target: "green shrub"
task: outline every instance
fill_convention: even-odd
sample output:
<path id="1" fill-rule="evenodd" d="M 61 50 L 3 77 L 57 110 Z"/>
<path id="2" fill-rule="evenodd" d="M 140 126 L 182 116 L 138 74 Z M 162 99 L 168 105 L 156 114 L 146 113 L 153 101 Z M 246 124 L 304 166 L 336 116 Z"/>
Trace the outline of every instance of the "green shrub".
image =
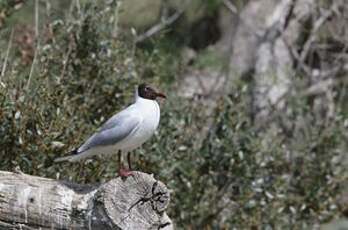
<path id="1" fill-rule="evenodd" d="M 291 227 L 297 229 L 310 228 L 314 224 L 326 222 L 340 215 L 335 200 L 348 176 L 343 157 L 347 150 L 344 127 L 347 121 L 341 102 L 337 101 L 335 116 L 328 123 L 312 110 L 305 96 L 291 96 L 287 97 L 287 113 L 273 112 L 272 124 L 256 124 L 249 115 L 247 85 L 236 83 L 230 93 L 221 98 L 211 113 L 205 101 L 197 98 L 185 99 L 176 94 L 176 77 L 180 70 L 178 52 L 173 45 L 168 45 L 167 37 L 156 39 L 142 48 L 136 48 L 132 37 L 121 36 L 113 38 L 115 4 L 111 1 L 110 5 L 82 4 L 81 9 L 73 8 L 71 14 L 64 18 L 56 18 L 48 23 L 48 29 L 42 29 L 38 44 L 34 43 L 37 59 L 29 66 L 21 64 L 20 45 L 14 41 L 5 74 L 0 80 L 0 147 L 0 170 L 13 170 L 17 165 L 26 173 L 53 178 L 58 177 L 82 183 L 102 182 L 114 177 L 118 166 L 115 158 L 106 160 L 96 157 L 81 163 L 54 164 L 52 160 L 79 145 L 110 116 L 132 102 L 135 86 L 140 82 L 146 81 L 167 92 L 168 98 L 161 106 L 162 111 L 160 127 L 156 135 L 134 154 L 136 168 L 149 173 L 153 173 L 173 190 L 169 213 L 179 229 L 232 228 L 244 229 L 257 227 L 281 229 Z M 6 41 L 1 43 L 7 44 L 9 34 L 7 29 Z"/>

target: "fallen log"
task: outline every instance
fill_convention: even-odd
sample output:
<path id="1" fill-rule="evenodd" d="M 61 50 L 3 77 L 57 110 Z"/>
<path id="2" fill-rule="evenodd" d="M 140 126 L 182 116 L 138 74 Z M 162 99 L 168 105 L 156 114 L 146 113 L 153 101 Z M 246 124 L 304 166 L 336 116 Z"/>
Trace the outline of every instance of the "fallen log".
<path id="1" fill-rule="evenodd" d="M 120 178 L 113 179 L 106 183 L 98 185 L 83 185 L 62 181 L 32 176 L 21 173 L 16 173 L 0 171 L 0 229 L 119 229 L 157 229 L 166 230 L 173 229 L 172 223 L 165 211 L 169 202 L 169 191 L 163 183 L 157 180 L 153 176 L 140 172 L 135 172 L 133 177 L 128 177 L 125 181 Z"/>

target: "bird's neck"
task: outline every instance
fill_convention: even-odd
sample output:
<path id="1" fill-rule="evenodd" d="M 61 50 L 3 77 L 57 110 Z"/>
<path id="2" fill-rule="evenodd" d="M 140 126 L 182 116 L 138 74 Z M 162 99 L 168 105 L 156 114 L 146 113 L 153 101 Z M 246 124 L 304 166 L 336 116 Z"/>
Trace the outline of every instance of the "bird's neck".
<path id="1" fill-rule="evenodd" d="M 139 96 L 137 96 L 135 102 L 135 104 L 139 104 L 146 105 L 146 104 L 150 105 L 157 104 L 157 101 L 156 100 L 146 99 Z"/>

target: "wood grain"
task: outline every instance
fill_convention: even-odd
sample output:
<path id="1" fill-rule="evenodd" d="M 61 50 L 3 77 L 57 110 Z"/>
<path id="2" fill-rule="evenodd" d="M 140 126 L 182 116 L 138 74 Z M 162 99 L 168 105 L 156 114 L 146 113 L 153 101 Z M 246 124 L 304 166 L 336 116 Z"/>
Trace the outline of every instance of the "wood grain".
<path id="1" fill-rule="evenodd" d="M 168 230 L 173 229 L 172 223 L 165 211 L 169 203 L 169 192 L 166 186 L 152 176 L 141 172 L 134 172 L 134 177 L 129 177 L 125 180 L 118 178 L 113 179 L 104 184 L 96 185 L 81 185 L 68 182 L 32 176 L 24 174 L 0 171 L 0 229 L 113 229 L 163 229 Z"/>

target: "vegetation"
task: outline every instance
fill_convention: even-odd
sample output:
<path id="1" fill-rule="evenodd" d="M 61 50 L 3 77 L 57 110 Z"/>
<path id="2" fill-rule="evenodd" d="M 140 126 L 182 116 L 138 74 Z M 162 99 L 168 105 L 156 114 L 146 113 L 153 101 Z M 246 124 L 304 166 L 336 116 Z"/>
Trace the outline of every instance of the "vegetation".
<path id="1" fill-rule="evenodd" d="M 79 6 L 73 4 L 65 16 L 57 17 L 53 10 L 39 14 L 46 14 L 46 21 L 40 23 L 38 35 L 34 24 L 13 26 L 23 10 L 11 11 L 11 18 L 4 18 L 4 27 L 0 31 L 1 64 L 0 89 L 0 158 L 0 169 L 12 171 L 19 166 L 22 171 L 33 175 L 70 180 L 82 183 L 102 182 L 114 177 L 118 167 L 116 158 L 109 159 L 97 158 L 79 163 L 54 164 L 53 159 L 64 154 L 81 143 L 110 116 L 132 102 L 134 89 L 139 82 L 148 82 L 167 93 L 168 97 L 161 105 L 161 125 L 155 136 L 134 154 L 136 168 L 145 172 L 152 173 L 173 190 L 169 214 L 179 229 L 229 229 L 233 227 L 240 229 L 260 228 L 281 229 L 289 226 L 293 229 L 306 229 L 342 216 L 336 201 L 348 176 L 344 155 L 347 151 L 346 133 L 348 117 L 343 105 L 343 97 L 337 97 L 335 113 L 329 120 L 325 120 L 311 108 L 311 98 L 304 94 L 286 95 L 287 108 L 285 113 L 272 112 L 272 123 L 258 123 L 250 116 L 247 83 L 236 81 L 227 89 L 228 93 L 222 96 L 213 107 L 199 97 L 185 98 L 177 94 L 177 78 L 181 70 L 179 54 L 172 37 L 161 34 L 151 39 L 141 46 L 136 46 L 134 33 L 124 33 L 117 27 L 116 2 L 110 1 L 106 4 L 98 4 L 87 1 Z M 202 57 L 197 66 L 211 65 L 213 57 L 208 56 Z"/>

